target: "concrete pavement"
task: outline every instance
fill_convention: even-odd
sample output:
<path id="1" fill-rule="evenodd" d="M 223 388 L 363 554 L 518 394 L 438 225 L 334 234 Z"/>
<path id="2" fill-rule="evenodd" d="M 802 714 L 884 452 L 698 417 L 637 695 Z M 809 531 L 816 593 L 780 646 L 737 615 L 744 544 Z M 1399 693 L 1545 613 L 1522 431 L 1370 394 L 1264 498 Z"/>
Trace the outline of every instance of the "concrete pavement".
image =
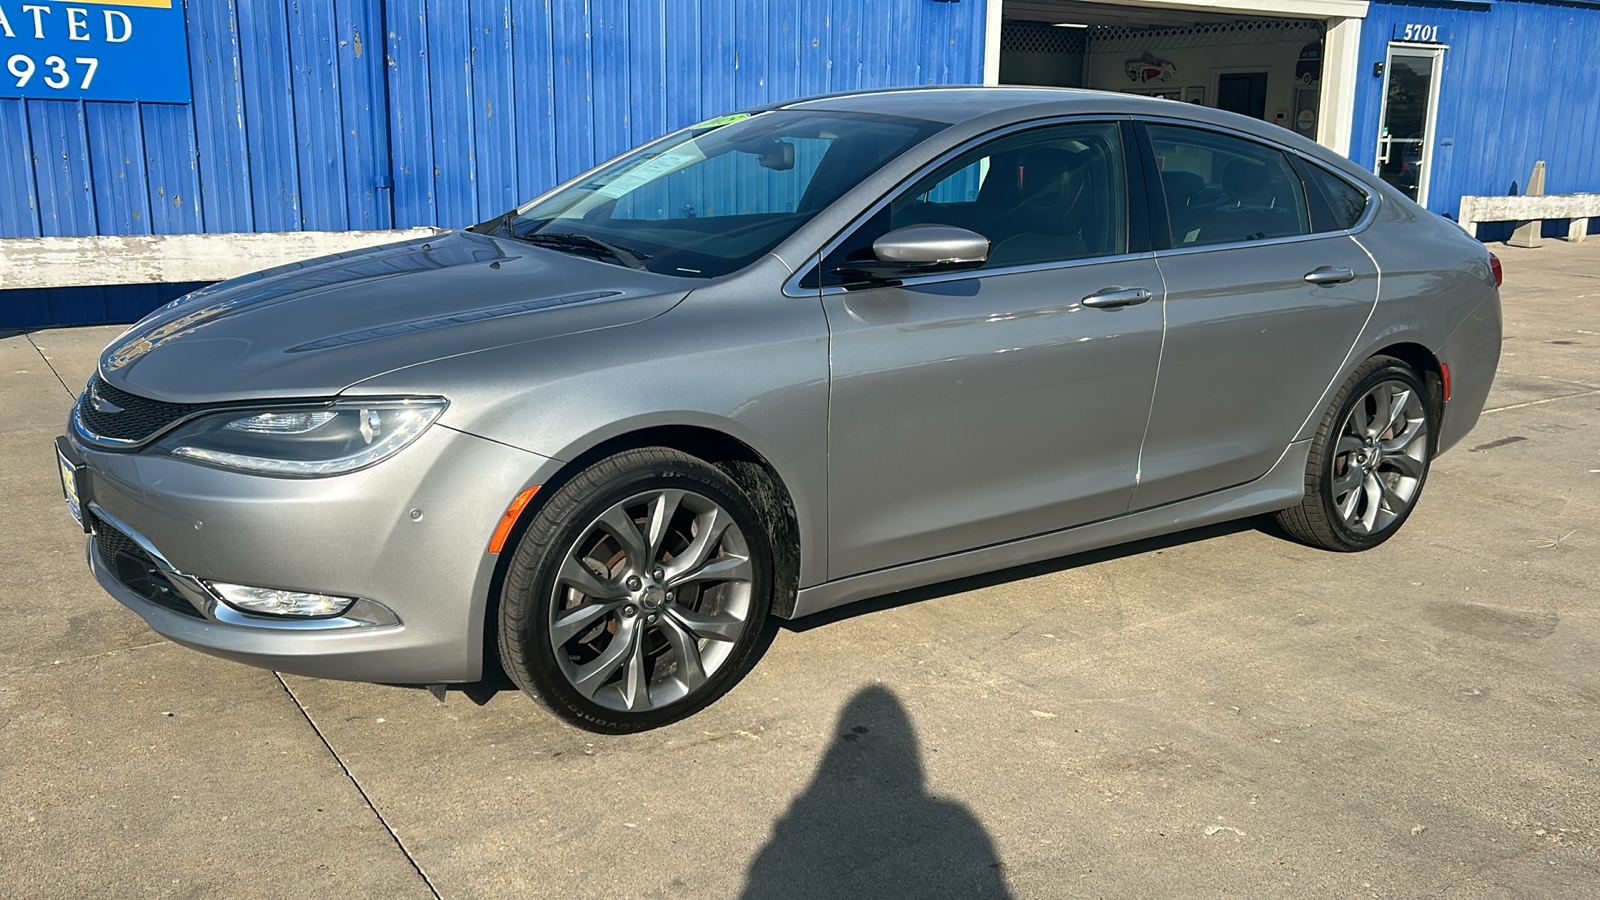
<path id="1" fill-rule="evenodd" d="M 62 503 L 49 444 L 113 328 L 69 329 L 0 337 L 0 490 L 8 510 L 0 551 L 0 896 L 740 897 L 899 897 L 1314 896 L 1591 897 L 1600 881 L 1600 439 L 1600 241 L 1534 250 L 1493 247 L 1506 264 L 1506 346 L 1490 409 L 1462 446 L 1437 461 L 1418 510 L 1398 537 L 1365 555 L 1319 553 L 1248 521 L 942 586 L 778 630 L 762 662 L 729 696 L 685 723 L 631 738 L 605 738 L 566 728 L 513 690 L 438 703 L 422 691 L 274 676 L 164 643 L 95 586 Z"/>

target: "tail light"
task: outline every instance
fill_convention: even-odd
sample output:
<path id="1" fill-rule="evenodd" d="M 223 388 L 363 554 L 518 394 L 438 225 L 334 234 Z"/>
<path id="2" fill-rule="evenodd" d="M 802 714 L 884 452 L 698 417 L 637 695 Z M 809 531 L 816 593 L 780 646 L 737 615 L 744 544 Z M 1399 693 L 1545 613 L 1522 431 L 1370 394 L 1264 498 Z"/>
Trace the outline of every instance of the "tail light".
<path id="1" fill-rule="evenodd" d="M 1502 264 L 1496 255 L 1490 252 L 1490 265 L 1497 288 L 1503 284 L 1503 271 Z"/>

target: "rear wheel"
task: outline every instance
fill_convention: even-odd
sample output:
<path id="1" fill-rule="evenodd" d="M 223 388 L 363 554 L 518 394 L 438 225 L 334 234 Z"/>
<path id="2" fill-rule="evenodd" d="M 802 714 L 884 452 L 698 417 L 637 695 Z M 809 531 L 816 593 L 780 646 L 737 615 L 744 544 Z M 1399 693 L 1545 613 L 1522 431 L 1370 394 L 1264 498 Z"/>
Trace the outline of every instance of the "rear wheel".
<path id="1" fill-rule="evenodd" d="M 1279 512 L 1276 521 L 1290 534 L 1305 543 L 1325 549 L 1348 552 L 1368 549 L 1385 541 L 1399 529 L 1414 508 L 1425 481 L 1435 447 L 1434 408 L 1420 375 L 1399 359 L 1375 356 L 1358 367 L 1335 397 L 1313 441 L 1307 467 L 1306 496 L 1299 506 Z"/>
<path id="2" fill-rule="evenodd" d="M 609 733 L 640 731 L 677 721 L 704 707 L 731 688 L 753 655 L 771 602 L 771 542 L 754 507 L 734 480 L 708 463 L 667 448 L 629 450 L 595 464 L 556 491 L 530 522 L 510 565 L 501 598 L 500 651 L 507 672 L 520 687 L 548 709 L 582 728 Z"/>

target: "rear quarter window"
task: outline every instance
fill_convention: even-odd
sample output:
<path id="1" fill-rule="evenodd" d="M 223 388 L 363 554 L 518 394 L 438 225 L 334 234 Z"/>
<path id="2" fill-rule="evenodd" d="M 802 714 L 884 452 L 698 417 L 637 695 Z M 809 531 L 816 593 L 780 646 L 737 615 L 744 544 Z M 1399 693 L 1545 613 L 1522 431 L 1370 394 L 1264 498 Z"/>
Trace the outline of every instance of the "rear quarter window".
<path id="1" fill-rule="evenodd" d="M 1317 209 L 1318 204 L 1313 204 L 1312 225 L 1316 232 L 1346 230 L 1353 227 L 1362 217 L 1369 201 L 1367 195 L 1350 184 L 1346 180 L 1315 164 L 1307 163 L 1302 167 L 1309 188 L 1320 193 L 1326 204 L 1326 209 Z"/>

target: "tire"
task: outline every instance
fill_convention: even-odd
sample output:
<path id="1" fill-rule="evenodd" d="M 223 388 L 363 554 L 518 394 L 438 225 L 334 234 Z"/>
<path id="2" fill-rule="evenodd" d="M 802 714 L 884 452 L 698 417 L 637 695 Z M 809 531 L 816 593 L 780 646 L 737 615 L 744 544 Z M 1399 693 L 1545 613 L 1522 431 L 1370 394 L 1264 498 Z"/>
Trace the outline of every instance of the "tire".
<path id="1" fill-rule="evenodd" d="M 710 704 L 733 686 L 752 662 L 771 603 L 773 576 L 771 540 L 758 513 L 742 489 L 722 471 L 701 460 L 665 447 L 628 450 L 600 461 L 565 483 L 536 511 L 516 548 L 502 588 L 498 639 L 502 664 L 513 681 L 546 709 L 582 729 L 611 734 L 637 732 L 679 721 Z"/>
<path id="2" fill-rule="evenodd" d="M 1383 543 L 1403 525 L 1420 497 L 1437 443 L 1437 409 L 1421 376 L 1407 364 L 1395 358 L 1380 356 L 1367 360 L 1355 370 L 1334 397 L 1313 440 L 1306 469 L 1306 494 L 1300 505 L 1278 512 L 1276 522 L 1294 538 L 1315 547 L 1342 552 L 1364 551 Z"/>

